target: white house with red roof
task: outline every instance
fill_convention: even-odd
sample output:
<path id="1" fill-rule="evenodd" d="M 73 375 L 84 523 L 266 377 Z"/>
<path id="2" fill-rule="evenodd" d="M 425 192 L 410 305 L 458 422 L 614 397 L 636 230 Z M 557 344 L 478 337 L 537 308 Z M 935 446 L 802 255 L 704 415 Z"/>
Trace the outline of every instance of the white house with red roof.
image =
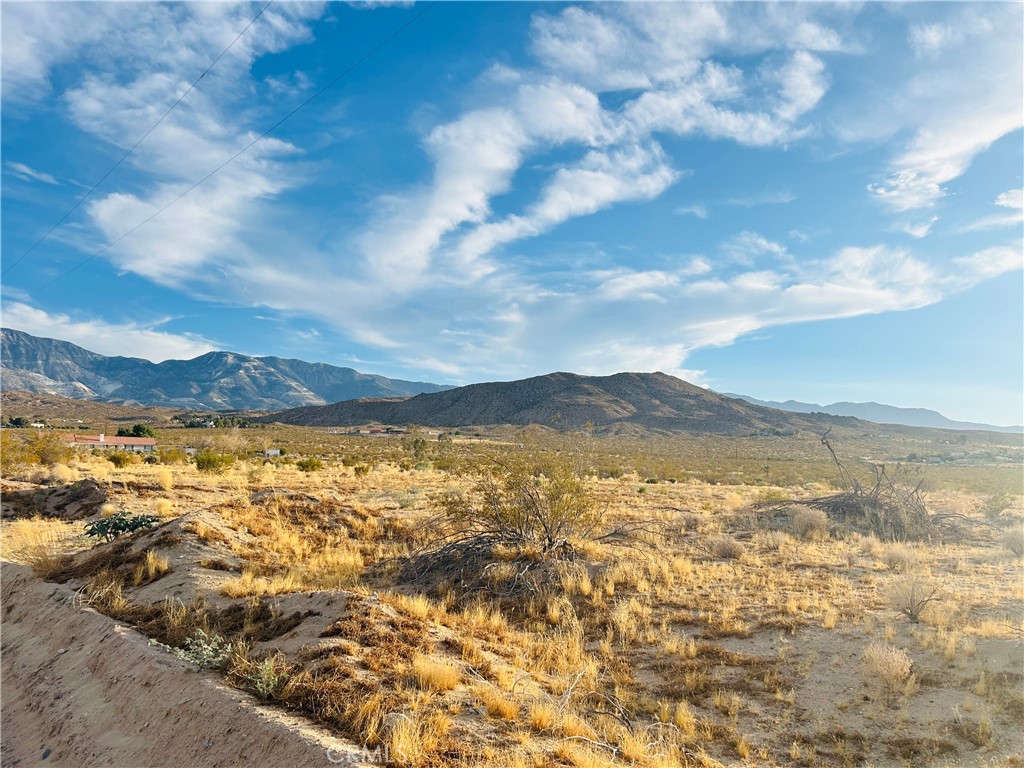
<path id="1" fill-rule="evenodd" d="M 77 448 L 98 449 L 112 449 L 132 452 L 147 453 L 152 452 L 157 444 L 156 438 L 146 437 L 112 436 L 102 434 L 96 435 L 87 435 L 73 434 L 65 441 L 69 445 Z"/>

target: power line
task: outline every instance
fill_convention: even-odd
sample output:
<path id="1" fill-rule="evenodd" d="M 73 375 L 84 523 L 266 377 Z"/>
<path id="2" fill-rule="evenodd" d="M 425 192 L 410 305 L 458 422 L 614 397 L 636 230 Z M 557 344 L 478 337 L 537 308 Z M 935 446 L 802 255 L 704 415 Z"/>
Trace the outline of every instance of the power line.
<path id="1" fill-rule="evenodd" d="M 435 6 L 439 0 L 434 0 L 415 16 L 399 27 L 374 47 L 342 71 L 333 79 L 232 156 L 138 224 L 101 248 L 65 272 L 38 288 L 36 292 L 44 290 L 96 258 L 158 216 L 231 163 L 313 101 L 391 41 Z"/>
<path id="2" fill-rule="evenodd" d="M 188 95 L 213 68 L 231 49 L 245 33 L 262 15 L 275 0 L 269 0 L 239 33 L 235 37 L 231 42 L 205 69 L 164 113 L 114 164 L 84 195 L 80 197 L 70 209 L 40 238 L 14 262 L 3 270 L 2 275 L 6 275 L 20 263 L 44 241 L 76 210 L 90 197 L 93 193 L 122 163 L 166 118 Z"/>

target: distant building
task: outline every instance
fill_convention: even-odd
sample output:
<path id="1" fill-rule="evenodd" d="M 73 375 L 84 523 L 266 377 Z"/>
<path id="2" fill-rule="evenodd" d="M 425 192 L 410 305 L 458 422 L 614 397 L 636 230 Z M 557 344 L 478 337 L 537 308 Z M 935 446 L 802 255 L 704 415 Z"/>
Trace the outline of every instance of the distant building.
<path id="1" fill-rule="evenodd" d="M 263 451 L 264 457 L 278 457 L 282 455 L 282 452 L 280 448 L 268 448 Z"/>
<path id="2" fill-rule="evenodd" d="M 72 434 L 64 441 L 69 445 L 77 448 L 98 449 L 111 449 L 142 453 L 150 453 L 156 448 L 157 442 L 155 438 L 141 437 L 109 436 L 102 433 L 98 435 L 86 435 Z"/>

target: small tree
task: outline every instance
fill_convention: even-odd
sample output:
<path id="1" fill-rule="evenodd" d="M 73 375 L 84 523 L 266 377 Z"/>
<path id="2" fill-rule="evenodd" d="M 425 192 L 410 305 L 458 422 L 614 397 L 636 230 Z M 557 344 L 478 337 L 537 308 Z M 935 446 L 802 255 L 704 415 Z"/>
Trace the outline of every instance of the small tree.
<path id="1" fill-rule="evenodd" d="M 589 537 L 602 522 L 603 511 L 586 485 L 582 472 L 567 459 L 560 457 L 552 457 L 539 460 L 515 459 L 498 465 L 496 471 L 485 475 L 477 485 L 472 495 L 448 494 L 441 501 L 443 517 L 458 535 L 521 549 L 535 549 L 545 555 L 561 547 L 572 546 L 572 541 Z"/>
<path id="2" fill-rule="evenodd" d="M 148 437 L 155 438 L 156 434 L 148 425 L 141 423 L 137 423 L 130 428 L 124 427 L 118 429 L 116 435 L 123 437 Z"/>

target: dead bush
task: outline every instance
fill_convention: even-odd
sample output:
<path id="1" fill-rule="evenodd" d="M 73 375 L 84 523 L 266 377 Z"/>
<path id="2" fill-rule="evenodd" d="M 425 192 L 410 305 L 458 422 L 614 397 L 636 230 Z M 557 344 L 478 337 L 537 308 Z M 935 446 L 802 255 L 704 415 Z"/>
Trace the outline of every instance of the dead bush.
<path id="1" fill-rule="evenodd" d="M 788 509 L 789 524 L 793 534 L 802 539 L 809 540 L 820 540 L 826 538 L 828 531 L 829 523 L 828 516 L 823 510 L 804 506 L 795 506 Z"/>

